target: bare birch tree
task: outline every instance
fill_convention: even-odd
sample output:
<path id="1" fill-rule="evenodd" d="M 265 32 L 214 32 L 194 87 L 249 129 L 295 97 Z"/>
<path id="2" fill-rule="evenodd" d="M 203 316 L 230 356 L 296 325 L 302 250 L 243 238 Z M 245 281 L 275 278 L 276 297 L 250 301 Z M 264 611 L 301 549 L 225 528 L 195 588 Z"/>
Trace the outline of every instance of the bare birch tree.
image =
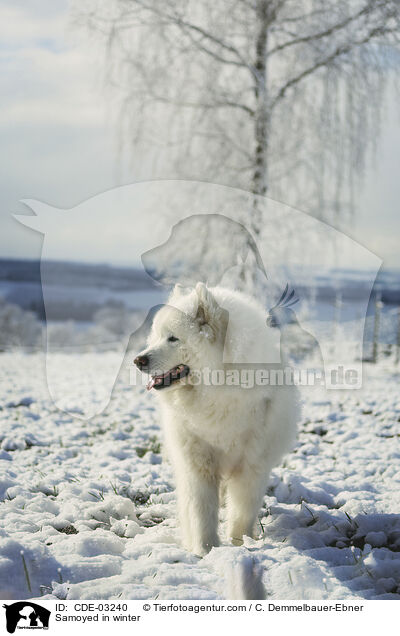
<path id="1" fill-rule="evenodd" d="M 379 131 L 379 120 L 386 81 L 398 63 L 400 8 L 397 0 L 108 0 L 92 0 L 78 11 L 91 31 L 104 38 L 109 82 L 120 96 L 120 134 L 127 148 L 134 149 L 139 142 L 156 144 L 161 149 L 167 146 L 174 177 L 204 179 L 244 188 L 258 195 L 268 195 L 300 207 L 336 225 L 351 211 L 355 179 L 361 174 L 367 152 Z M 256 204 L 251 215 L 251 229 L 258 236 L 262 222 Z"/>

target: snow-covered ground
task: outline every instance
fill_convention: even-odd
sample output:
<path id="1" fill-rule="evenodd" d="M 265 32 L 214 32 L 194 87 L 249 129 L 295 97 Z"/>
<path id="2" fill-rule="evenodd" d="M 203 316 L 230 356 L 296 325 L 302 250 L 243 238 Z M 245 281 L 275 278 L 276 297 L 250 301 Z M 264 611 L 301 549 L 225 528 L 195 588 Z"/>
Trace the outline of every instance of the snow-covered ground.
<path id="1" fill-rule="evenodd" d="M 0 599 L 17 599 L 37 597 L 83 599 L 194 599 L 241 598 L 249 583 L 272 599 L 316 599 L 329 598 L 400 599 L 400 373 L 388 364 L 365 365 L 363 390 L 333 392 L 315 388 L 303 389 L 304 408 L 297 447 L 275 471 L 260 514 L 259 540 L 247 539 L 243 548 L 223 544 L 201 560 L 180 547 L 176 518 L 176 499 L 171 468 L 162 458 L 162 443 L 155 396 L 139 388 L 118 385 L 108 408 L 104 413 L 87 422 L 58 411 L 47 393 L 43 354 L 4 353 L 0 355 L 0 465 Z M 105 363 L 103 354 L 91 354 L 87 364 L 93 365 L 93 355 L 98 355 L 98 369 Z M 59 374 L 63 373 L 63 357 L 59 358 Z"/>

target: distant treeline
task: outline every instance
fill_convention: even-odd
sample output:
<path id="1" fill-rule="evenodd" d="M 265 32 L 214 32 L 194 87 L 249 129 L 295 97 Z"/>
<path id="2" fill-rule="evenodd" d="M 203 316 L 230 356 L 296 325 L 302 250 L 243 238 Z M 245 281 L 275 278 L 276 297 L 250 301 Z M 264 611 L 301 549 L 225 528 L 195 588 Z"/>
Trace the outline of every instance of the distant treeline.
<path id="1" fill-rule="evenodd" d="M 85 322 L 92 321 L 97 311 L 106 306 L 120 312 L 124 307 L 134 309 L 141 292 L 160 292 L 160 288 L 143 269 L 123 267 L 104 264 L 93 264 L 70 262 L 14 259 L 0 259 L 0 296 L 6 301 L 33 313 L 42 321 L 46 318 L 43 297 L 41 272 L 44 276 L 43 282 L 46 286 L 46 305 L 49 319 L 56 321 L 69 319 Z M 314 273 L 306 283 L 295 284 L 295 291 L 299 298 L 312 299 L 312 302 L 333 305 L 338 301 L 359 301 L 369 295 L 371 278 L 368 272 L 359 272 L 348 270 L 338 270 L 323 274 Z M 371 295 L 371 304 L 378 295 L 386 306 L 400 305 L 400 273 L 393 270 L 380 271 Z M 152 305 L 162 301 L 153 299 Z"/>
<path id="2" fill-rule="evenodd" d="M 125 304 L 121 301 L 113 300 L 104 301 L 99 293 L 98 300 L 84 297 L 84 293 L 77 293 L 83 288 L 95 290 L 108 290 L 116 293 L 149 291 L 159 289 L 146 272 L 139 269 L 113 266 L 105 264 L 92 264 L 56 261 L 43 261 L 44 281 L 47 286 L 65 292 L 65 298 L 60 298 L 63 294 L 58 294 L 56 299 L 47 299 L 47 309 L 52 320 L 64 320 L 68 318 L 79 321 L 91 321 L 98 310 L 104 305 L 121 307 Z M 27 310 L 34 312 L 41 321 L 46 317 L 43 299 L 41 272 L 41 260 L 0 259 L 0 297 Z M 72 291 L 77 289 L 76 300 Z"/>
<path id="3" fill-rule="evenodd" d="M 156 287 L 151 278 L 144 271 L 137 268 L 120 267 L 104 264 L 92 264 L 56 261 L 43 261 L 47 284 L 82 287 L 89 286 L 112 289 L 120 291 L 133 289 L 146 290 Z M 0 280 L 18 282 L 41 282 L 41 262 L 37 260 L 0 259 Z"/>

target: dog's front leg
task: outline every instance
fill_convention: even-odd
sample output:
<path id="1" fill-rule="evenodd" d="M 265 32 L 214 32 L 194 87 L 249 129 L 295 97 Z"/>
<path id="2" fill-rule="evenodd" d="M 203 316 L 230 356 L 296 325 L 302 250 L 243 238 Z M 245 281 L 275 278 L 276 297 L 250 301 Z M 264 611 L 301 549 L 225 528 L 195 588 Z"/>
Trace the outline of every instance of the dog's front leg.
<path id="1" fill-rule="evenodd" d="M 191 551 L 201 556 L 210 551 L 212 547 L 219 545 L 217 529 L 218 523 L 218 478 L 217 463 L 211 448 L 197 438 L 191 436 L 186 438 L 179 454 L 174 462 L 177 482 L 179 516 L 184 546 Z"/>
<path id="2" fill-rule="evenodd" d="M 244 535 L 252 537 L 258 512 L 261 506 L 268 480 L 268 472 L 258 471 L 256 467 L 247 466 L 230 477 L 227 482 L 227 507 L 228 537 L 234 545 L 242 545 Z"/>

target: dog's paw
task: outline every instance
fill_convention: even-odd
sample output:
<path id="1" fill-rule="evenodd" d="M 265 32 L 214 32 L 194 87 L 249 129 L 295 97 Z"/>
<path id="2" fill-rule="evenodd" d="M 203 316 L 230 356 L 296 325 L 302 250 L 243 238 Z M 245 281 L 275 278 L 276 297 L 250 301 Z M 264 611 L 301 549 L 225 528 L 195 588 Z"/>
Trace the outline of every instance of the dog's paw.
<path id="1" fill-rule="evenodd" d="M 235 537 L 229 537 L 229 539 L 232 545 L 235 546 L 242 546 L 243 544 L 243 538 Z"/>
<path id="2" fill-rule="evenodd" d="M 220 544 L 219 539 L 216 537 L 207 541 L 194 543 L 193 547 L 191 551 L 195 555 L 200 557 L 200 558 L 205 556 L 210 552 L 213 547 L 218 547 Z"/>

